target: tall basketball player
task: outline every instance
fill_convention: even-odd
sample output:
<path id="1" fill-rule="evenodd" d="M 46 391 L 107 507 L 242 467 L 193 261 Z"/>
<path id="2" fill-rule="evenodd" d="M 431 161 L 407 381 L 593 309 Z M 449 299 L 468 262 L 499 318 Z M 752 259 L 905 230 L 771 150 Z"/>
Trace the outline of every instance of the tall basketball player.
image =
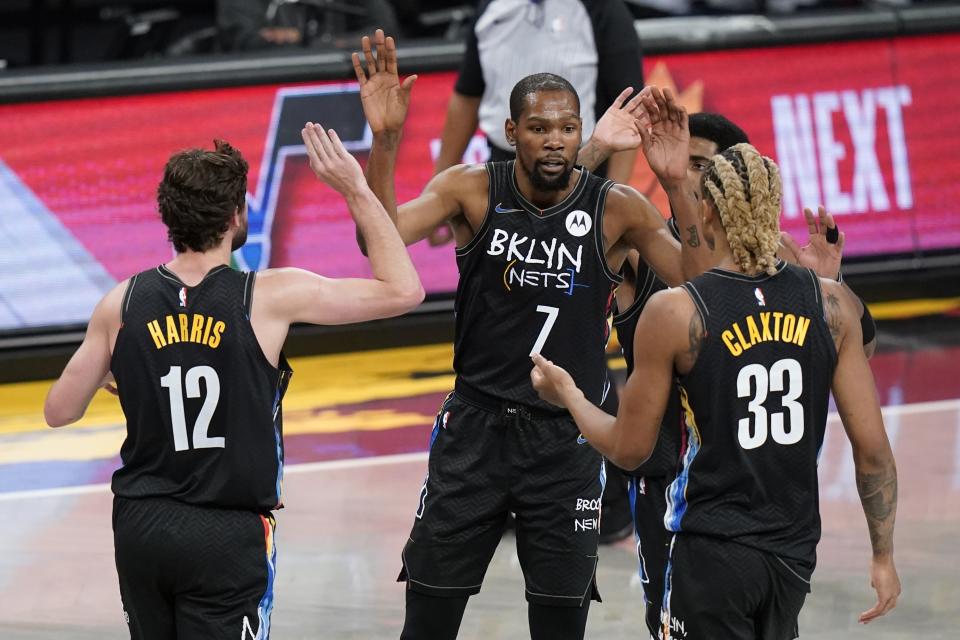
<path id="1" fill-rule="evenodd" d="M 428 468 L 412 532 L 403 552 L 401 579 L 406 580 L 406 619 L 401 638 L 443 640 L 456 637 L 468 597 L 478 591 L 510 510 L 516 514 L 518 553 L 525 577 L 531 638 L 557 640 L 583 637 L 589 603 L 597 595 L 595 584 L 600 500 L 605 478 L 601 457 L 584 443 L 568 413 L 539 400 L 529 382 L 529 354 L 543 352 L 564 363 L 594 401 L 601 402 L 609 388 L 604 350 L 613 293 L 626 252 L 634 247 L 665 281 L 677 285 L 703 268 L 698 263 L 709 251 L 679 246 L 650 202 L 631 188 L 602 180 L 575 164 L 581 137 L 578 96 L 567 81 L 550 73 L 528 76 L 513 88 L 505 134 L 518 153 L 515 161 L 453 167 L 437 175 L 419 197 L 396 208 L 393 187 L 393 169 L 413 77 L 399 84 L 394 43 L 378 32 L 376 61 L 368 38 L 363 41 L 367 72 L 355 53 L 354 64 L 374 142 L 367 170 L 368 183 L 395 218 L 404 243 L 417 242 L 446 220 L 454 226 L 460 279 L 456 300 L 455 389 L 438 413 Z M 648 134 L 647 159 L 678 199 L 688 197 L 681 189 L 687 166 L 686 115 L 669 94 L 652 91 L 656 109 L 665 115 Z M 676 203 L 686 224 L 698 224 L 684 201 Z"/>
<path id="2" fill-rule="evenodd" d="M 859 618 L 866 623 L 894 608 L 901 589 L 893 559 L 893 534 L 897 497 L 896 465 L 885 432 L 871 372 L 864 353 L 857 309 L 838 283 L 777 259 L 781 183 L 776 165 L 745 143 L 718 154 L 704 175 L 703 239 L 716 250 L 719 265 L 679 288 L 658 293 L 649 300 L 639 320 L 635 340 L 635 369 L 624 390 L 618 415 L 612 418 L 595 406 L 566 371 L 536 353 L 531 378 L 542 399 L 568 409 L 591 444 L 616 463 L 632 469 L 652 452 L 674 378 L 678 374 L 687 443 L 679 475 L 668 488 L 667 527 L 673 534 L 663 604 L 661 637 L 787 640 L 798 637 L 797 618 L 809 588 L 820 531 L 816 458 L 822 445 L 831 388 L 852 446 L 859 490 L 870 533 L 873 555 L 870 576 L 879 600 Z"/>
<path id="3" fill-rule="evenodd" d="M 192 149 L 171 156 L 158 190 L 159 210 L 177 254 L 173 260 L 120 283 L 96 306 L 84 341 L 46 397 L 45 418 L 52 427 L 64 426 L 81 418 L 99 385 L 113 376 L 127 423 L 127 437 L 121 448 L 122 467 L 113 475 L 115 552 L 122 602 L 132 639 L 261 640 L 269 637 L 275 567 L 273 510 L 282 507 L 283 453 L 281 402 L 292 372 L 281 350 L 291 323 L 339 324 L 398 315 L 417 305 L 424 298 L 419 279 L 392 222 L 366 184 L 360 167 L 334 134 L 308 122 L 302 133 L 315 175 L 343 195 L 356 222 L 367 239 L 373 279 L 330 279 L 299 269 L 272 269 L 257 273 L 241 273 L 229 268 L 231 252 L 244 244 L 247 227 L 245 198 L 248 165 L 237 150 L 219 140 L 214 151 Z"/>

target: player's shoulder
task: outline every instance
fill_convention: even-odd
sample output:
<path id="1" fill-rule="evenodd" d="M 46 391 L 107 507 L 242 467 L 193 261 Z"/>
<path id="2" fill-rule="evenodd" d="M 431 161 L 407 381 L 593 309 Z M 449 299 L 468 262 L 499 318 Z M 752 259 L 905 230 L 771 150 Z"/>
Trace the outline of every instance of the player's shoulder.
<path id="1" fill-rule="evenodd" d="M 449 191 L 462 194 L 471 190 L 481 190 L 485 192 L 489 184 L 489 170 L 486 163 L 480 164 L 459 164 L 448 168 L 436 175 L 431 182 L 431 187 L 438 190 Z"/>
<path id="2" fill-rule="evenodd" d="M 631 186 L 613 182 L 612 181 L 605 200 L 605 216 L 637 221 L 642 220 L 658 226 L 663 225 L 663 220 L 653 203 L 647 197 Z"/>

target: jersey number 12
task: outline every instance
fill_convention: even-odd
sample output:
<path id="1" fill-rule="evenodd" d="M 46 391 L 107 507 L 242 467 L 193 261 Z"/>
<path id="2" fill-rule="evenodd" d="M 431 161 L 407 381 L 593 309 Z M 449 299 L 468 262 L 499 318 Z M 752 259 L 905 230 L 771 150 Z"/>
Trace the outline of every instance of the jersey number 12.
<path id="1" fill-rule="evenodd" d="M 187 398 L 200 398 L 200 379 L 206 382 L 206 396 L 193 428 L 193 448 L 225 448 L 225 437 L 208 437 L 207 433 L 209 425 L 217 406 L 220 394 L 220 382 L 216 370 L 209 366 L 190 367 L 182 383 L 181 366 L 171 366 L 170 371 L 160 379 L 161 386 L 169 390 L 169 395 L 175 450 L 182 451 L 190 449 L 187 432 L 183 395 L 183 386 L 185 385 Z"/>

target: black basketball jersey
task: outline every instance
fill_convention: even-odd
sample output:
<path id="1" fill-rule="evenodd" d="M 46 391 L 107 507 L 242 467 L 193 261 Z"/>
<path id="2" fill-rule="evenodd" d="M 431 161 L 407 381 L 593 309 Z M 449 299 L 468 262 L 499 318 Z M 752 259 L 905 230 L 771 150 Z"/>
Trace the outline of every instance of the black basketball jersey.
<path id="1" fill-rule="evenodd" d="M 292 371 L 281 353 L 279 368 L 271 365 L 262 351 L 249 320 L 256 273 L 240 273 L 225 265 L 212 269 L 196 287 L 188 287 L 163 265 L 132 277 L 123 300 L 122 323 L 110 363 L 127 423 L 127 436 L 121 448 L 122 467 L 114 473 L 112 488 L 116 495 L 131 498 L 162 496 L 197 505 L 265 511 L 281 506 L 283 452 L 281 402 Z"/>
<path id="2" fill-rule="evenodd" d="M 673 475 L 677 467 L 681 449 L 682 431 L 678 390 L 674 387 L 670 394 L 655 447 L 649 459 L 635 470 L 631 470 L 630 475 L 648 477 Z M 626 364 L 628 376 L 634 371 L 634 339 L 638 320 L 648 300 L 657 292 L 668 288 L 665 282 L 659 279 L 651 267 L 644 262 L 640 262 L 639 271 L 634 280 L 634 302 L 622 311 L 618 309 L 613 317 L 613 322 Z M 674 237 L 679 240 L 679 235 L 674 218 L 669 218 L 667 225 Z"/>
<path id="3" fill-rule="evenodd" d="M 684 285 L 704 321 L 706 336 L 692 370 L 679 378 L 688 442 L 679 475 L 669 487 L 665 524 L 668 530 L 708 535 L 728 539 L 813 566 L 820 529 L 817 471 L 817 457 L 823 441 L 831 382 L 837 358 L 836 349 L 824 317 L 819 279 L 812 271 L 781 262 L 775 275 L 750 276 L 714 268 Z"/>
<path id="4" fill-rule="evenodd" d="M 613 182 L 601 180 L 583 169 L 570 193 L 562 202 L 541 211 L 520 194 L 514 179 L 514 161 L 488 163 L 489 197 L 486 216 L 472 241 L 456 251 L 460 277 L 456 300 L 455 368 L 458 387 L 466 387 L 513 402 L 521 403 L 549 412 L 557 409 L 539 399 L 530 382 L 531 353 L 538 352 L 568 371 L 590 401 L 599 404 L 610 386 L 606 374 L 605 346 L 609 336 L 608 317 L 612 308 L 613 290 L 621 278 L 609 270 L 604 255 L 602 233 L 604 202 Z"/>

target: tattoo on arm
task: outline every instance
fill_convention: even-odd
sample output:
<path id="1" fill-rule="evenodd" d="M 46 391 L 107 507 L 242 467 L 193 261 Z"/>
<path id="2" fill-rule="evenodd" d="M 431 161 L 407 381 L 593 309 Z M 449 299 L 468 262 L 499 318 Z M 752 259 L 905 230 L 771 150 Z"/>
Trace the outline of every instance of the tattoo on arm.
<path id="1" fill-rule="evenodd" d="M 696 361 L 706 336 L 706 331 L 699 310 L 694 310 L 689 325 L 689 353 L 692 361 Z"/>
<path id="2" fill-rule="evenodd" d="M 891 461 L 879 473 L 857 473 L 857 488 L 866 517 L 874 556 L 889 554 L 893 548 L 893 534 L 897 503 L 897 492 L 898 488 L 895 464 Z"/>
<path id="3" fill-rule="evenodd" d="M 837 296 L 832 293 L 827 293 L 825 297 L 824 308 L 826 321 L 835 344 L 839 347 L 839 343 L 842 332 L 842 318 L 840 302 Z"/>
<path id="4" fill-rule="evenodd" d="M 689 233 L 689 237 L 687 241 L 688 245 L 695 248 L 700 246 L 700 241 L 698 231 L 696 225 L 692 225 L 686 229 Z"/>

